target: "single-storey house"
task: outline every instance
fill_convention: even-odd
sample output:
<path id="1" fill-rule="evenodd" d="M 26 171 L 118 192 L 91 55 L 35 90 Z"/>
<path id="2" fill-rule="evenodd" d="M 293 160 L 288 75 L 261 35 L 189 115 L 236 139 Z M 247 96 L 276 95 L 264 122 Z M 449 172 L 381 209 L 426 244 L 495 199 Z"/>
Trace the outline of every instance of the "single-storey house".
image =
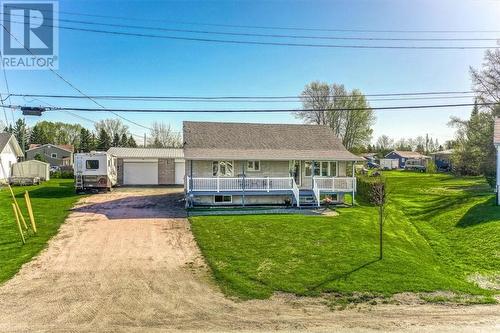
<path id="1" fill-rule="evenodd" d="M 426 156 L 418 152 L 412 151 L 404 151 L 394 150 L 389 153 L 384 157 L 387 159 L 397 159 L 399 164 L 399 169 L 404 169 L 408 160 L 418 160 L 422 161 L 422 166 L 423 164 L 429 157 Z"/>
<path id="2" fill-rule="evenodd" d="M 500 118 L 496 118 L 495 120 L 494 129 L 494 139 L 493 137 L 495 147 L 497 152 L 496 167 L 496 185 L 497 201 L 497 205 L 500 205 Z"/>
<path id="3" fill-rule="evenodd" d="M 452 167 L 452 158 L 454 151 L 454 149 L 446 149 L 448 150 L 444 150 L 431 153 L 430 155 L 433 159 L 435 163 L 438 170 L 447 171 L 451 171 Z"/>
<path id="4" fill-rule="evenodd" d="M 35 160 L 37 155 L 52 166 L 69 166 L 73 165 L 73 157 L 74 147 L 71 145 L 65 145 L 43 144 L 44 145 L 36 144 L 31 144 L 26 152 L 26 160 Z"/>
<path id="5" fill-rule="evenodd" d="M 186 161 L 186 179 L 185 188 L 187 205 L 299 205 L 303 204 L 320 205 L 323 196 L 327 195 L 337 201 L 343 201 L 344 193 L 356 193 L 356 179 L 354 175 L 354 163 L 363 159 L 348 151 L 328 126 L 312 125 L 232 123 L 212 122 L 195 122 L 187 121 L 183 123 L 184 157 Z"/>
<path id="6" fill-rule="evenodd" d="M 18 143 L 14 135 L 7 133 L 0 133 L 0 182 L 7 182 L 9 177 L 11 177 L 12 173 L 12 165 L 20 160 L 24 155 L 22 149 Z"/>
<path id="7" fill-rule="evenodd" d="M 116 156 L 117 160 L 117 181 L 118 185 L 183 185 L 185 168 L 183 150 L 178 148 L 135 148 L 111 147 L 108 151 L 109 154 Z"/>

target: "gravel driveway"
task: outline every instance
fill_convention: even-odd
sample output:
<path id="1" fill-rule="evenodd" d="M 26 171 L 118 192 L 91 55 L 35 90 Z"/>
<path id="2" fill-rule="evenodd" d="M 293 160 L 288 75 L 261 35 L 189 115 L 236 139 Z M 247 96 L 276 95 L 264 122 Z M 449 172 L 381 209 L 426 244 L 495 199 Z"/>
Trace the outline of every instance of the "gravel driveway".
<path id="1" fill-rule="evenodd" d="M 191 331 L 209 330 L 218 332 L 239 330 L 254 331 L 269 331 L 280 329 L 289 331 L 370 332 L 374 330 L 401 330 L 413 332 L 467 332 L 472 330 L 493 331 L 499 328 L 499 306 L 470 306 L 466 307 L 412 304 L 367 306 L 343 311 L 329 311 L 322 298 L 300 298 L 289 295 L 276 295 L 269 300 L 238 301 L 224 297 L 211 280 L 192 235 L 182 207 L 180 189 L 142 189 L 121 189 L 110 193 L 94 195 L 82 199 L 45 250 L 36 259 L 25 265 L 15 277 L 0 287 L 0 331 L 88 332 L 105 331 L 149 332 L 182 330 Z"/>

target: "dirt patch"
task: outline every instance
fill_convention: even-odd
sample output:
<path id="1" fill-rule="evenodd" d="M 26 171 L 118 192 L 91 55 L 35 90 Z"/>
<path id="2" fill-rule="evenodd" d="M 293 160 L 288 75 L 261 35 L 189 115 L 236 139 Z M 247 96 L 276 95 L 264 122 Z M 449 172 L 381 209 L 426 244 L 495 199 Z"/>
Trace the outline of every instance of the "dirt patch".
<path id="1" fill-rule="evenodd" d="M 332 332 L 338 331 L 369 332 L 376 330 L 388 330 L 416 332 L 467 332 L 472 330 L 493 331 L 498 330 L 500 306 L 496 305 L 458 306 L 419 304 L 370 304 L 333 312 L 326 302 L 328 297 L 306 298 L 285 294 L 277 294 L 268 300 L 239 301 L 226 298 L 213 283 L 191 233 L 182 205 L 179 189 L 160 189 L 123 190 L 110 193 L 95 195 L 82 199 L 46 250 L 35 259 L 24 266 L 15 277 L 0 287 L 0 331 L 43 331 L 47 332 L 102 331 L 150 332 L 161 331 L 203 331 L 226 332 L 238 330 L 249 331 L 270 331 L 274 330 Z"/>

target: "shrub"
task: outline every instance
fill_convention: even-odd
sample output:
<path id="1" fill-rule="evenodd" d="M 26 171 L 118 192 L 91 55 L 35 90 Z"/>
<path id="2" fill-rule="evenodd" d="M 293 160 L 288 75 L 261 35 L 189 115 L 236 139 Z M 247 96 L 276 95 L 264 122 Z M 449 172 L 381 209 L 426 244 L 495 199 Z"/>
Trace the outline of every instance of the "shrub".
<path id="1" fill-rule="evenodd" d="M 426 167 L 426 173 L 434 174 L 437 173 L 437 167 L 435 162 L 431 160 L 432 161 L 429 161 Z"/>
<path id="2" fill-rule="evenodd" d="M 357 199 L 366 203 L 373 204 L 373 198 L 374 190 L 375 186 L 383 181 L 383 177 L 379 172 L 374 176 L 361 176 L 357 177 Z"/>

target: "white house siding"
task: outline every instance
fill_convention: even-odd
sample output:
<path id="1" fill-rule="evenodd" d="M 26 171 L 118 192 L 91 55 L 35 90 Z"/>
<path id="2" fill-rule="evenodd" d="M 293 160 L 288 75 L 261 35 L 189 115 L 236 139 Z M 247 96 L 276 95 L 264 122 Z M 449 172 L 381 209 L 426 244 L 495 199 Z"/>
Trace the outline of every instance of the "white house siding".
<path id="1" fill-rule="evenodd" d="M 17 162 L 17 157 L 10 144 L 4 148 L 4 149 L 0 155 L 0 180 L 4 180 L 8 179 L 11 175 L 11 166 L 15 163 Z"/>
<path id="2" fill-rule="evenodd" d="M 260 160 L 260 171 L 249 171 L 245 169 L 245 175 L 249 177 L 288 177 L 290 174 L 290 161 L 265 161 Z M 212 170 L 212 161 L 203 160 L 186 161 L 186 175 L 194 177 L 213 177 Z M 243 166 L 248 161 L 233 161 L 233 176 L 236 177 L 243 174 Z M 337 165 L 338 172 L 337 176 L 341 177 L 347 175 L 347 162 L 338 160 Z M 302 178 L 305 179 L 305 161 L 301 161 L 301 166 Z M 191 162 L 193 169 L 193 173 L 190 172 Z"/>

